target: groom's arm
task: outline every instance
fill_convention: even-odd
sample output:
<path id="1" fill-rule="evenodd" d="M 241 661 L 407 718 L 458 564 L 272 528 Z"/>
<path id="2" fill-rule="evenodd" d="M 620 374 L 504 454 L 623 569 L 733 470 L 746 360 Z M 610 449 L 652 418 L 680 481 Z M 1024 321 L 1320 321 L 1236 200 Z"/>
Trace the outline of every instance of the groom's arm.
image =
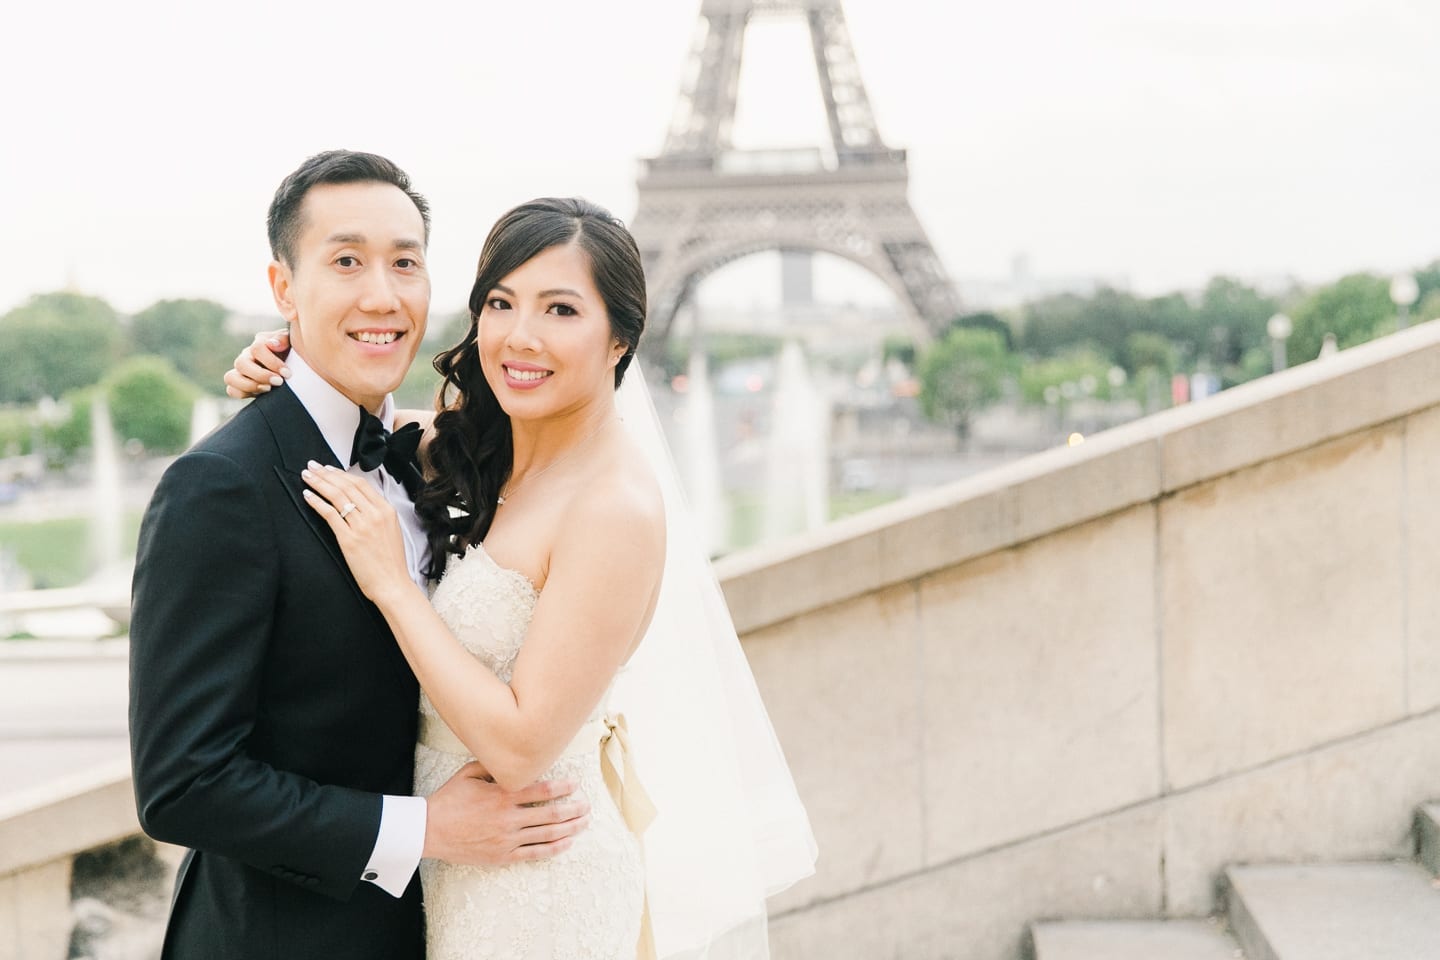
<path id="1" fill-rule="evenodd" d="M 238 464 L 216 453 L 192 451 L 167 470 L 145 515 L 137 557 L 131 626 L 130 725 L 134 782 L 140 821 L 147 834 L 160 840 L 223 854 L 304 887 L 338 898 L 347 898 L 360 881 L 376 841 L 383 806 L 380 795 L 316 782 L 253 759 L 247 749 L 257 714 L 264 659 L 271 637 L 278 582 L 273 525 L 255 480 Z"/>

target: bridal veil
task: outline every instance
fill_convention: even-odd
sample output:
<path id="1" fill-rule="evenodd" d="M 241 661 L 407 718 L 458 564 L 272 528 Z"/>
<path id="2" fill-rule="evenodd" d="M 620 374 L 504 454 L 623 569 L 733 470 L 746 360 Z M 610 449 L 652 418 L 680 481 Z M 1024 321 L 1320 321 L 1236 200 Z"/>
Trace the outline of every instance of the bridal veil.
<path id="1" fill-rule="evenodd" d="M 765 899 L 813 873 L 817 850 L 807 816 L 763 704 L 684 495 L 641 370 L 633 363 L 616 395 L 617 410 L 647 458 L 663 490 L 667 519 L 667 558 L 658 605 L 645 638 L 617 679 L 610 706 L 626 715 L 638 773 L 659 813 L 644 835 L 648 894 L 658 956 L 678 960 L 751 960 L 768 957 Z"/>

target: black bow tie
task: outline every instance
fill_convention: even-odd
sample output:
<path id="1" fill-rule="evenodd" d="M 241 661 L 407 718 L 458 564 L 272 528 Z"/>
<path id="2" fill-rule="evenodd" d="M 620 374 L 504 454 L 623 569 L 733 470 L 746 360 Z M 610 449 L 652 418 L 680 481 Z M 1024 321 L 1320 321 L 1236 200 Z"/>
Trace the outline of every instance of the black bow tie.
<path id="1" fill-rule="evenodd" d="M 380 420 L 362 407 L 360 411 L 360 422 L 355 434 L 351 454 L 351 464 L 357 464 L 367 472 L 381 466 L 394 478 L 402 483 L 412 500 L 417 496 L 422 480 L 416 456 L 422 433 L 419 423 L 410 423 L 393 433 L 386 430 Z"/>

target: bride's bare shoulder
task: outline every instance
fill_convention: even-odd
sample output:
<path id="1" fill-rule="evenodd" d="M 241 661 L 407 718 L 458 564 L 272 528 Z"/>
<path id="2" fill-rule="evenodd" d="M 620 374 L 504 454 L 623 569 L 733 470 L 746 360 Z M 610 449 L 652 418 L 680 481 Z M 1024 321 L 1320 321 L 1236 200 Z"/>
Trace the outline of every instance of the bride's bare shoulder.
<path id="1" fill-rule="evenodd" d="M 618 535 L 630 539 L 647 551 L 656 550 L 663 554 L 665 539 L 665 506 L 662 490 L 652 471 L 638 451 L 632 453 L 627 445 L 608 458 L 582 486 L 568 506 L 563 527 L 570 535 L 593 536 L 610 542 Z"/>
<path id="2" fill-rule="evenodd" d="M 418 423 L 423 431 L 428 432 L 432 429 L 436 413 L 430 410 L 408 409 L 400 409 L 395 411 L 392 429 L 398 429 L 410 423 Z"/>
<path id="3" fill-rule="evenodd" d="M 418 423 L 422 431 L 421 450 L 427 448 L 434 431 L 435 412 L 431 410 L 405 409 L 400 409 L 395 412 L 392 430 L 397 430 L 410 423 Z"/>

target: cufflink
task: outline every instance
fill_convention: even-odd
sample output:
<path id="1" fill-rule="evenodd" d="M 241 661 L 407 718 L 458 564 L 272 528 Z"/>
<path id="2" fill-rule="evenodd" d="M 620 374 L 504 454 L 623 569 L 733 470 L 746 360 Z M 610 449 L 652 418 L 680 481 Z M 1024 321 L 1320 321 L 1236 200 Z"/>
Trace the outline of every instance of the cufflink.
<path id="1" fill-rule="evenodd" d="M 378 877 L 378 873 L 374 871 L 366 871 L 363 875 L 363 879 L 367 881 L 375 881 Z"/>

